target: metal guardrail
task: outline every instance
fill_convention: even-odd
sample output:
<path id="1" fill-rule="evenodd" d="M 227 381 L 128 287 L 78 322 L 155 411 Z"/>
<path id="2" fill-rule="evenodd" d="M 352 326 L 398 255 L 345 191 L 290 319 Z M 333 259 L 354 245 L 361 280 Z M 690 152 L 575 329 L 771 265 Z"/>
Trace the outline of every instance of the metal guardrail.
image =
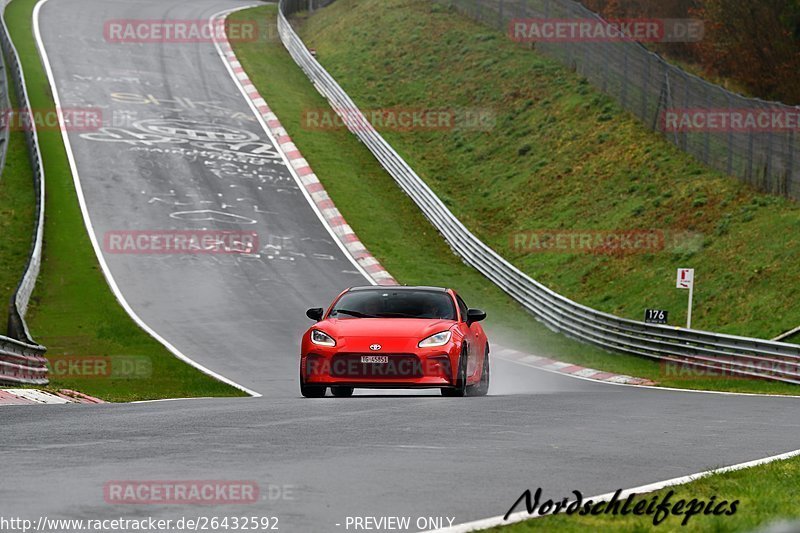
<path id="1" fill-rule="evenodd" d="M 47 384 L 47 362 L 44 356 L 46 349 L 32 339 L 24 318 L 40 270 L 43 244 L 44 214 L 44 173 L 35 124 L 31 120 L 30 127 L 25 127 L 25 133 L 31 165 L 34 175 L 34 184 L 36 199 L 36 219 L 30 252 L 23 276 L 11 298 L 7 333 L 11 338 L 0 336 L 0 383 L 31 384 L 40 385 Z M 24 80 L 24 75 L 17 51 L 12 42 L 6 25 L 4 16 L 0 16 L 0 43 L 11 80 L 16 90 L 19 107 L 30 110 L 31 106 Z"/>
<path id="2" fill-rule="evenodd" d="M 549 328 L 581 341 L 591 343 L 607 350 L 655 358 L 726 374 L 763 378 L 800 384 L 800 346 L 786 343 L 650 324 L 618 317 L 589 308 L 556 293 L 516 268 L 472 234 L 449 210 L 425 183 L 369 123 L 352 100 L 325 69 L 315 59 L 284 16 L 305 9 L 304 0 L 279 0 L 278 34 L 289 53 L 354 134 L 360 139 L 397 183 L 414 201 L 462 260 L 479 271 L 512 297 Z"/>
<path id="3" fill-rule="evenodd" d="M 7 384 L 47 385 L 49 383 L 47 361 L 44 356 L 45 347 L 35 344 L 31 344 L 0 336 L 0 384 Z"/>
<path id="4" fill-rule="evenodd" d="M 0 180 L 2 180 L 2 172 L 4 168 L 10 133 L 10 127 L 11 105 L 9 95 L 9 88 L 7 85 L 7 71 L 5 61 L 0 56 L 0 109 L 3 113 L 0 116 Z"/>

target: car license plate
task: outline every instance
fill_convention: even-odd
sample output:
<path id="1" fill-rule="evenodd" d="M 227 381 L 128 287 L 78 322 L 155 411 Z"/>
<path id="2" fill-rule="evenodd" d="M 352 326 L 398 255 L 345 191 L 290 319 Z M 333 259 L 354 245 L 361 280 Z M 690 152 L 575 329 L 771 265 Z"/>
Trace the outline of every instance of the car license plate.
<path id="1" fill-rule="evenodd" d="M 388 356 L 381 356 L 365 355 L 361 355 L 361 364 L 384 364 L 388 363 Z"/>

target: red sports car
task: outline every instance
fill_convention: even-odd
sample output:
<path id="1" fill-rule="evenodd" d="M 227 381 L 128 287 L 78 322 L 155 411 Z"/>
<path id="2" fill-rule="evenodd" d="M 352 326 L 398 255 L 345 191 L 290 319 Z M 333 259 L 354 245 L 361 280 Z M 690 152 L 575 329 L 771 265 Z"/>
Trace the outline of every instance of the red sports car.
<path id="1" fill-rule="evenodd" d="M 450 289 L 428 287 L 370 286 L 351 288 L 340 294 L 326 312 L 322 307 L 307 310 L 307 316 L 318 322 L 303 335 L 300 368 L 300 386 L 303 397 L 324 397 L 329 386 L 334 396 L 343 397 L 351 396 L 355 388 L 440 388 L 443 396 L 481 396 L 487 394 L 490 380 L 489 350 L 487 338 L 479 322 L 486 318 L 486 313 L 477 309 L 469 309 L 460 296 Z"/>

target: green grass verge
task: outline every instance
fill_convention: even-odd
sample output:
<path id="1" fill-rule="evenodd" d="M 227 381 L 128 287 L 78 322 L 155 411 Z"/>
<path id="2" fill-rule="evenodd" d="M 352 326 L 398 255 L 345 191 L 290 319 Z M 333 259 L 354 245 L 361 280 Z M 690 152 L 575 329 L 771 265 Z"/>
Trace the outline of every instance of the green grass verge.
<path id="1" fill-rule="evenodd" d="M 51 386 L 55 388 L 70 388 L 111 401 L 124 401 L 178 397 L 223 396 L 240 396 L 245 394 L 204 374 L 179 360 L 135 324 L 118 303 L 108 287 L 95 256 L 84 225 L 60 132 L 43 130 L 39 135 L 46 176 L 46 213 L 44 258 L 41 272 L 27 318 L 34 338 L 48 348 L 48 356 L 93 357 L 127 356 L 139 358 L 152 373 L 137 379 L 122 379 L 103 376 L 84 377 L 51 373 Z M 32 10 L 37 0 L 15 0 L 6 7 L 5 17 L 22 62 L 32 107 L 38 110 L 53 109 L 54 105 L 48 82 L 40 61 L 32 30 Z"/>
<path id="2" fill-rule="evenodd" d="M 586 531 L 609 532 L 641 532 L 648 531 L 671 532 L 675 531 L 710 532 L 753 532 L 758 527 L 775 521 L 800 519 L 800 509 L 796 504 L 795 495 L 800 476 L 800 457 L 752 468 L 708 476 L 687 484 L 660 490 L 645 496 L 640 496 L 634 501 L 649 500 L 656 494 L 661 502 L 669 491 L 675 491 L 670 500 L 673 504 L 682 499 L 688 502 L 693 499 L 709 501 L 712 496 L 716 496 L 715 502 L 739 500 L 736 513 L 731 516 L 718 516 L 696 515 L 689 519 L 686 526 L 680 525 L 684 517 L 671 515 L 657 526 L 653 526 L 652 517 L 627 515 L 623 516 L 600 515 L 596 516 L 561 515 L 544 517 L 508 526 L 493 528 L 486 531 L 508 533 L 522 533 L 538 531 L 557 531 L 567 533 L 581 533 Z M 541 503 L 556 497 L 543 491 Z M 524 502 L 516 510 L 525 511 Z"/>
<path id="3" fill-rule="evenodd" d="M 20 280 L 21 274 L 24 270 L 31 245 L 32 233 L 35 220 L 35 195 L 33 175 L 29 160 L 24 131 L 11 131 L 9 137 L 5 165 L 0 171 L 0 233 L 3 237 L 0 241 L 0 335 L 7 334 L 8 304 Z M 10 79 L 7 76 L 11 108 L 18 109 L 17 97 Z"/>
<path id="4" fill-rule="evenodd" d="M 487 325 L 492 338 L 498 343 L 590 367 L 652 379 L 665 386 L 786 394 L 798 394 L 798 388 L 778 383 L 707 378 L 690 380 L 663 376 L 658 363 L 647 359 L 607 353 L 592 346 L 580 344 L 553 333 L 537 322 L 515 302 L 475 270 L 464 265 L 451 251 L 413 202 L 401 191 L 364 146 L 346 130 L 321 130 L 304 127 L 302 122 L 303 112 L 328 108 L 327 103 L 316 91 L 278 41 L 236 42 L 234 46 L 237 56 L 261 94 L 265 98 L 319 177 L 339 209 L 367 247 L 401 283 L 451 286 L 463 294 L 469 304 L 485 307 L 490 316 Z M 264 26 L 258 34 L 274 36 L 275 6 L 264 6 L 232 14 L 232 20 L 260 20 Z M 341 33 L 350 33 L 351 29 L 343 30 L 336 17 L 347 17 L 352 3 L 348 0 L 340 0 L 327 9 L 339 9 L 327 22 L 337 27 Z M 420 133 L 419 142 L 438 154 L 443 139 Z M 458 186 L 485 200 L 490 187 L 464 183 Z M 409 147 L 404 145 L 401 150 L 414 167 L 423 156 L 409 153 Z M 453 197 L 435 177 L 434 186 L 445 199 Z M 382 47 L 381 39 L 395 37 L 383 35 L 370 40 L 371 47 Z M 403 4 L 411 7 L 409 17 L 421 8 L 418 1 Z M 326 43 L 320 53 L 325 60 L 333 53 Z M 446 179 L 458 180 L 460 169 L 453 168 Z M 379 25 L 386 14 L 382 9 L 371 23 Z M 360 13 L 351 31 L 362 32 Z M 463 216 L 470 226 L 476 223 L 473 216 Z M 375 92 L 389 91 L 388 87 L 374 87 Z M 374 6 L 374 2 L 367 0 L 361 6 Z M 387 6 L 386 11 L 407 9 Z M 403 16 L 398 16 L 397 24 L 403 24 Z M 391 64 L 398 68 L 400 63 L 392 59 Z M 430 98 L 439 98 L 431 89 Z M 458 215 L 465 215 L 464 211 L 456 208 Z M 466 20 L 457 23 L 470 25 Z"/>

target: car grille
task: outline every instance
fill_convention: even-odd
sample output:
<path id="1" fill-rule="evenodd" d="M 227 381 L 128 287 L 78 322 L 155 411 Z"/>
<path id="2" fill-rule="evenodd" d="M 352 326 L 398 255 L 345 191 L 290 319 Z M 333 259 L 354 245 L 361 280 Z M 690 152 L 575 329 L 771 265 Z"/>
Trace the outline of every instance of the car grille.
<path id="1" fill-rule="evenodd" d="M 424 376 L 421 362 L 417 356 L 412 354 L 400 354 L 374 353 L 343 353 L 335 355 L 331 363 L 330 376 L 340 378 L 370 378 L 379 379 L 420 378 Z M 361 356 L 388 356 L 388 363 L 361 363 Z"/>

